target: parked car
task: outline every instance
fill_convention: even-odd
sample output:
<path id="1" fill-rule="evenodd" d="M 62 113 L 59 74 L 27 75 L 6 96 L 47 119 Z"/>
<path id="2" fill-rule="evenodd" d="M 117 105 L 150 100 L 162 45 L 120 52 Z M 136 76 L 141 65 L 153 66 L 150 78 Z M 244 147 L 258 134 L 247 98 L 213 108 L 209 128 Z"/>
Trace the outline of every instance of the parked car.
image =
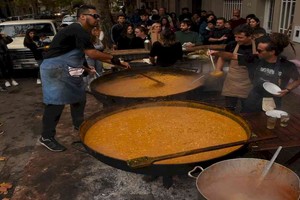
<path id="1" fill-rule="evenodd" d="M 0 24 L 0 32 L 12 37 L 13 41 L 12 43 L 8 44 L 8 48 L 13 61 L 14 68 L 16 69 L 35 68 L 39 66 L 36 62 L 32 53 L 28 48 L 24 47 L 23 43 L 26 31 L 32 28 L 36 29 L 37 35 L 44 34 L 52 40 L 54 36 L 57 32 L 57 28 L 55 20 L 48 20 L 29 20 L 11 21 L 7 21 Z"/>
<path id="2" fill-rule="evenodd" d="M 21 16 L 9 16 L 11 17 L 7 17 L 7 21 L 21 20 L 23 20 L 23 17 Z"/>
<path id="3" fill-rule="evenodd" d="M 76 15 L 65 15 L 63 18 L 60 26 L 63 27 L 67 26 L 77 21 L 77 19 Z"/>

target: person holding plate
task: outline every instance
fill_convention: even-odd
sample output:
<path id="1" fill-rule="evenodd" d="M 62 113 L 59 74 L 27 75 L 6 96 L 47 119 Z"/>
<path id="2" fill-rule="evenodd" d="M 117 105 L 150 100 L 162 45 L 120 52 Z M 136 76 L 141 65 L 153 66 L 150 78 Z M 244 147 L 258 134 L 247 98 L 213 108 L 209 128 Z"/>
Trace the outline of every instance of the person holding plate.
<path id="1" fill-rule="evenodd" d="M 228 52 L 211 51 L 210 54 L 220 56 L 234 60 L 238 60 L 239 65 L 247 66 L 249 72 L 249 76 L 253 84 L 253 88 L 250 92 L 244 103 L 244 107 L 241 112 L 258 112 L 262 110 L 262 103 L 264 97 L 273 97 L 277 108 L 280 108 L 281 104 L 281 98 L 294 89 L 300 85 L 300 77 L 299 73 L 295 64 L 289 61 L 285 58 L 280 55 L 286 46 L 287 47 L 290 43 L 289 38 L 287 35 L 279 33 L 273 33 L 269 36 L 265 36 L 261 37 L 256 40 L 257 46 L 257 54 L 245 54 L 241 55 Z M 273 95 L 266 91 L 262 85 L 266 82 L 270 82 L 277 85 L 282 89 L 277 94 Z"/>

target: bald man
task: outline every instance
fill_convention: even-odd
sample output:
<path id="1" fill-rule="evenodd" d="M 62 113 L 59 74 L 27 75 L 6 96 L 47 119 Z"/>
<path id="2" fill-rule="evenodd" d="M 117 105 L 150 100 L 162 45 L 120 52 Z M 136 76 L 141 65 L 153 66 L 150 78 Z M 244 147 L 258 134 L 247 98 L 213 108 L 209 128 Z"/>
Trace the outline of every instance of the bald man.
<path id="1" fill-rule="evenodd" d="M 229 21 L 231 25 L 232 30 L 238 26 L 246 23 L 246 19 L 242 18 L 241 18 L 240 14 L 240 10 L 238 9 L 234 9 L 233 11 L 233 15 L 232 19 L 229 20 Z"/>

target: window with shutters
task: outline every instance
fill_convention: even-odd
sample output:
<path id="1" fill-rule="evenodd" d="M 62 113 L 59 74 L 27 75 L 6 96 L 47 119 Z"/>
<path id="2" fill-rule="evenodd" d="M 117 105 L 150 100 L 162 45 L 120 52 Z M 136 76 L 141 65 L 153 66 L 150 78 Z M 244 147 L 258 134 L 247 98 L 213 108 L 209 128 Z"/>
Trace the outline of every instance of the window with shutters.
<path id="1" fill-rule="evenodd" d="M 265 7 L 264 22 L 263 26 L 265 29 L 267 33 L 271 33 L 272 29 L 273 20 L 274 14 L 274 10 L 275 0 L 266 0 Z"/>
<path id="2" fill-rule="evenodd" d="M 242 14 L 242 0 L 224 0 L 223 5 L 224 3 L 223 10 L 223 17 L 228 20 L 230 20 L 232 17 L 233 10 L 238 9 L 241 11 L 241 16 Z"/>
<path id="3" fill-rule="evenodd" d="M 279 32 L 282 33 L 286 32 L 289 28 L 291 25 L 293 21 L 295 10 L 296 0 L 281 0 L 281 8 L 280 15 L 279 28 Z M 290 30 L 289 31 L 290 33 Z"/>

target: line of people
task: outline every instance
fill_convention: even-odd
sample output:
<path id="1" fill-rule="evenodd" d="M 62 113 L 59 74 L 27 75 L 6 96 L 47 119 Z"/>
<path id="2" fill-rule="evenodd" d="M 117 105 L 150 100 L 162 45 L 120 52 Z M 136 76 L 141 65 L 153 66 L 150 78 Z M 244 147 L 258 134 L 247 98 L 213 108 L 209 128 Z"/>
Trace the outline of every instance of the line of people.
<path id="1" fill-rule="evenodd" d="M 167 14 L 165 7 L 158 10 L 154 9 L 150 12 L 150 9 L 139 10 L 134 14 L 135 16 L 133 21 L 131 17 L 126 17 L 125 13 L 117 16 L 116 24 L 113 25 L 110 32 L 113 49 L 128 49 L 143 48 L 141 40 L 151 39 L 152 44 L 160 38 L 153 36 L 153 31 L 154 27 L 159 27 L 158 33 L 166 29 L 170 29 L 171 31 L 176 32 L 177 39 L 182 45 L 186 44 L 190 45 L 227 44 L 232 41 L 234 41 L 234 36 L 233 32 L 236 27 L 244 25 L 249 26 L 257 34 L 267 34 L 264 28 L 260 27 L 260 20 L 253 14 L 249 14 L 246 18 L 242 18 L 238 9 L 233 10 L 233 17 L 229 20 L 227 20 L 223 17 L 216 17 L 212 11 L 207 12 L 203 10 L 198 13 L 190 13 L 188 8 L 183 8 L 182 13 L 179 17 L 174 13 Z M 137 34 L 140 30 L 143 34 L 141 35 Z M 138 44 L 134 42 L 136 40 L 140 41 Z"/>
<path id="2" fill-rule="evenodd" d="M 192 46 L 204 44 L 226 44 L 225 52 L 231 53 L 231 57 L 223 52 L 213 52 L 212 54 L 217 56 L 217 70 L 211 74 L 217 76 L 222 75 L 222 69 L 225 63 L 225 59 L 231 59 L 228 73 L 225 80 L 222 93 L 226 101 L 226 107 L 235 111 L 239 101 L 241 101 L 241 112 L 248 112 L 261 111 L 264 97 L 273 97 L 277 107 L 280 108 L 281 104 L 280 98 L 285 95 L 300 84 L 299 79 L 299 74 L 295 65 L 279 55 L 288 44 L 288 37 L 284 35 L 278 36 L 274 38 L 275 33 L 268 36 L 264 28 L 260 27 L 260 20 L 253 14 L 249 14 L 245 19 L 240 16 L 240 10 L 235 9 L 233 12 L 233 18 L 227 21 L 222 17 L 217 17 L 212 13 L 200 15 L 207 18 L 201 21 L 201 18 L 191 14 L 186 9 L 179 24 L 180 31 L 176 31 L 174 41 L 173 48 L 176 49 L 175 45 L 176 41 L 181 43 L 184 46 Z M 162 38 L 166 39 L 171 36 L 170 32 L 174 32 L 174 23 L 172 27 L 163 25 L 169 18 L 165 16 L 157 17 L 156 12 L 152 12 L 152 17 L 145 14 L 141 18 L 145 28 L 150 26 L 149 19 L 158 19 L 150 28 L 148 37 L 152 40 L 154 50 L 150 52 L 150 60 L 154 63 L 154 57 L 160 55 L 159 63 L 163 66 L 169 66 L 171 63 L 164 63 L 166 59 L 162 58 L 170 58 L 168 53 L 162 53 L 162 50 L 158 51 L 157 49 L 162 49 L 165 43 Z M 283 89 L 280 95 L 274 97 L 262 90 L 262 82 L 269 81 L 278 85 Z M 267 45 L 265 50 L 260 50 L 259 46 L 263 44 Z M 159 27 L 159 31 L 153 34 L 153 27 Z M 197 19 L 199 23 L 196 26 L 191 19 Z M 134 29 L 134 25 L 130 25 L 131 29 Z M 277 67 L 281 65 L 285 66 L 283 68 Z M 264 73 L 256 71 L 264 71 L 268 71 Z M 269 68 L 264 66 L 261 65 L 269 65 Z M 178 55 L 174 58 L 181 58 Z M 258 65 L 258 67 L 253 67 L 253 65 Z M 257 93 L 257 88 L 261 89 Z M 125 15 L 123 21 L 125 24 Z M 162 31 L 168 29 L 168 32 Z M 243 58 L 243 61 L 238 60 Z M 261 79 L 265 81 L 256 80 Z M 265 61 L 264 64 L 261 60 Z M 287 81 L 292 80 L 290 83 Z"/>
<path id="3" fill-rule="evenodd" d="M 253 14 L 248 15 L 246 19 L 240 18 L 240 10 L 233 10 L 233 18 L 228 21 L 222 17 L 216 18 L 212 11 L 207 12 L 203 10 L 198 13 L 190 13 L 187 7 L 182 9 L 182 14 L 177 18 L 176 13 L 167 13 L 165 8 L 159 8 L 158 10 L 154 9 L 151 11 L 148 9 L 141 10 L 135 14 L 138 15 L 132 23 L 128 23 L 128 20 L 124 14 L 117 15 L 117 23 L 111 27 L 111 40 L 113 45 L 113 49 L 131 49 L 144 48 L 144 41 L 150 39 L 152 44 L 160 39 L 161 31 L 168 29 L 176 33 L 176 40 L 180 42 L 184 47 L 205 44 L 227 44 L 232 41 L 234 41 L 234 37 L 232 31 L 235 27 L 245 24 L 250 26 L 254 30 L 257 35 L 263 35 L 267 32 L 263 28 L 259 26 L 260 22 L 258 18 Z M 41 48 L 44 43 L 39 43 L 37 39 L 36 31 L 32 29 L 27 31 L 24 41 L 24 46 L 28 47 L 32 52 L 36 61 L 40 65 L 42 58 Z M 13 78 L 12 64 L 2 64 L 2 75 L 5 79 L 5 83 L 1 88 L 2 91 L 7 87 L 18 84 Z M 98 74 L 101 74 L 101 63 L 95 63 Z M 2 61 L 9 63 L 9 56 L 2 56 Z M 38 74 L 37 73 L 37 84 L 42 84 Z M 99 29 L 103 37 L 104 33 Z M 44 38 L 41 34 L 40 39 Z M 2 48 L 3 49 L 7 48 L 7 46 Z M 1 42 L 4 40 L 0 38 Z M 102 44 L 100 40 L 99 44 Z"/>

